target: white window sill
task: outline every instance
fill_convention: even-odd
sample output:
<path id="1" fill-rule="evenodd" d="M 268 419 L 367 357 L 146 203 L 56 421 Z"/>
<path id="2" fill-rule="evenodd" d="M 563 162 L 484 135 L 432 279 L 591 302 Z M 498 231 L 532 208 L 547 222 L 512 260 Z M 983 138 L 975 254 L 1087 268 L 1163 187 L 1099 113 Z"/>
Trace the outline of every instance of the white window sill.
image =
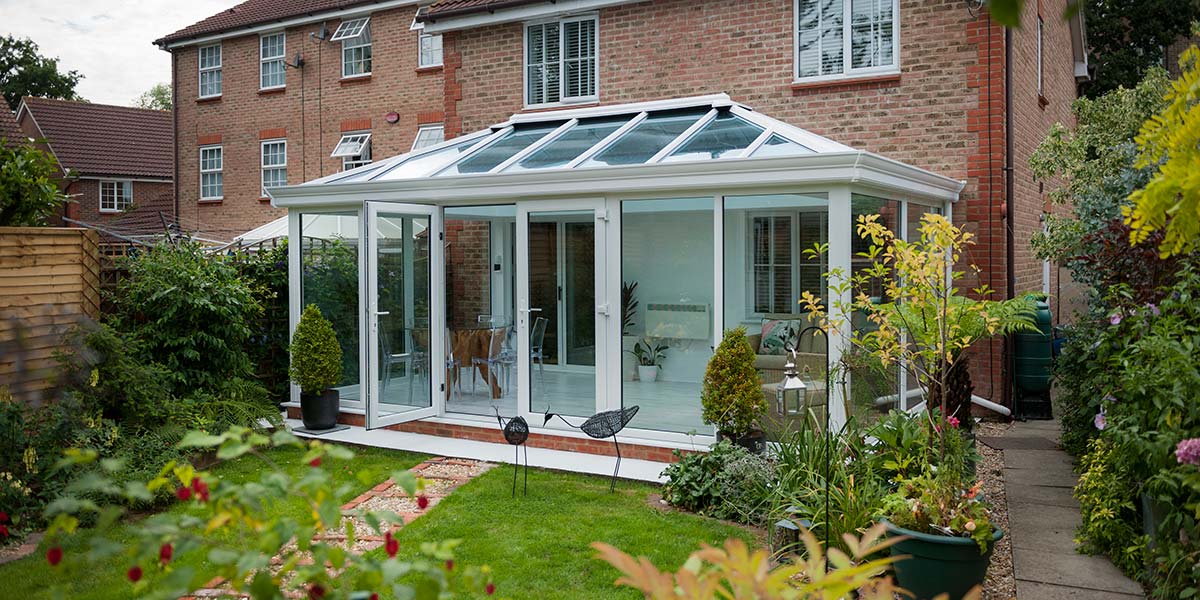
<path id="1" fill-rule="evenodd" d="M 444 63 L 437 63 L 435 64 L 419 64 L 418 70 L 422 70 L 442 68 L 444 67 Z"/>
<path id="2" fill-rule="evenodd" d="M 104 214 L 119 214 L 129 209 L 103 209 L 103 208 L 99 210 L 99 213 Z"/>
<path id="3" fill-rule="evenodd" d="M 846 74 L 825 75 L 800 78 L 794 80 L 791 85 L 795 87 L 824 85 L 851 84 L 858 82 L 897 78 L 902 74 L 899 68 Z"/>
<path id="4" fill-rule="evenodd" d="M 372 75 L 371 71 L 370 72 L 352 75 L 343 75 L 340 79 L 340 81 L 351 81 L 363 79 L 370 79 Z"/>
<path id="5" fill-rule="evenodd" d="M 286 85 L 279 86 L 267 87 L 264 88 L 260 87 L 258 91 L 261 93 L 270 92 L 284 91 L 286 89 Z"/>
<path id="6" fill-rule="evenodd" d="M 221 98 L 223 94 L 214 94 L 216 95 L 203 96 L 199 96 L 197 99 L 198 102 L 215 100 Z"/>
<path id="7" fill-rule="evenodd" d="M 203 198 L 203 197 L 198 200 L 198 202 L 216 202 L 223 201 L 224 197 L 222 196 L 220 197 L 215 197 Z"/>
<path id="8" fill-rule="evenodd" d="M 528 104 L 524 106 L 524 110 L 536 110 L 556 108 L 573 107 L 581 105 L 594 104 L 599 103 L 599 96 L 589 96 L 589 97 L 565 99 L 558 102 L 534 104 Z"/>

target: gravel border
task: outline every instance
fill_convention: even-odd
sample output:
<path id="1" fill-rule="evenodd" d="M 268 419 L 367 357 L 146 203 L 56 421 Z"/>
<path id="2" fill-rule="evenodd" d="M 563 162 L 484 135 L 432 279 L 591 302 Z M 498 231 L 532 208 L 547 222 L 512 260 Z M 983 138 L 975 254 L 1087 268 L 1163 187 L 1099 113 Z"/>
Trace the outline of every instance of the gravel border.
<path id="1" fill-rule="evenodd" d="M 1005 532 L 1005 536 L 996 544 L 987 573 L 981 600 L 1016 600 L 1016 593 L 1006 492 L 1004 480 L 1004 463 L 1003 452 L 978 442 L 976 446 L 982 457 L 977 472 L 985 496 L 992 504 L 992 523 Z M 977 437 L 993 437 L 1002 435 L 1012 427 L 1012 423 L 984 422 L 977 425 L 975 431 Z"/>

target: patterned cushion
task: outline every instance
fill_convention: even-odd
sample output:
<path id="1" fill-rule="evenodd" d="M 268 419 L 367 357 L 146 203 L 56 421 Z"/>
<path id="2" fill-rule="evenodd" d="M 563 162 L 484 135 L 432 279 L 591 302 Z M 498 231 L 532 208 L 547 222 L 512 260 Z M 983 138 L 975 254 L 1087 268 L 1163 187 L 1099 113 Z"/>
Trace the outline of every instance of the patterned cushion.
<path id="1" fill-rule="evenodd" d="M 764 322 L 761 341 L 758 354 L 763 355 L 781 355 L 786 353 L 785 343 L 794 339 L 803 326 L 800 320 L 771 320 Z"/>

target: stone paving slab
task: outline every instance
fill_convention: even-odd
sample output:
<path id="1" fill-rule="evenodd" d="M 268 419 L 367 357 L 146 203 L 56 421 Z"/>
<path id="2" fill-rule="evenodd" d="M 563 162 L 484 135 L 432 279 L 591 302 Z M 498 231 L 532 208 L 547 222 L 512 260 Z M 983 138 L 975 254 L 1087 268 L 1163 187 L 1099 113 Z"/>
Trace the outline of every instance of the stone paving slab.
<path id="1" fill-rule="evenodd" d="M 1005 469 L 1004 475 L 1006 484 L 1022 484 L 1026 485 L 1056 487 L 1071 489 L 1075 486 L 1077 480 L 1073 473 L 1060 471 L 1028 469 Z"/>
<path id="2" fill-rule="evenodd" d="M 1111 592 L 1026 581 L 1016 581 L 1017 596 L 1018 600 L 1134 600 L 1144 597 L 1140 594 L 1135 595 Z"/>
<path id="3" fill-rule="evenodd" d="M 1063 452 L 1057 450 L 1013 449 L 1005 448 L 1003 455 L 1005 469 L 1054 469 L 1060 471 L 1073 472 L 1074 463 L 1070 457 Z"/>
<path id="4" fill-rule="evenodd" d="M 1071 508 L 1075 510 L 1079 509 L 1078 501 L 1072 496 L 1072 488 L 1044 486 L 1014 483 L 1006 481 L 1006 489 L 1009 506 L 1022 503 Z"/>
<path id="5" fill-rule="evenodd" d="M 1058 446 L 1055 440 L 1042 436 L 1004 436 L 1002 437 L 979 437 L 978 441 L 996 449 L 1003 450 L 1015 449 L 1034 450 L 1058 450 Z"/>
<path id="6" fill-rule="evenodd" d="M 1013 549 L 1026 548 L 1050 552 L 1075 553 L 1074 532 L 1081 522 L 1079 509 L 1047 505 L 1024 503 L 1013 503 L 1011 496 L 1008 506 Z"/>
<path id="7" fill-rule="evenodd" d="M 1142 595 L 1141 588 L 1117 569 L 1107 558 L 1100 556 L 1088 556 L 1071 553 L 1041 551 L 1027 548 L 1014 548 L 1014 574 L 1017 581 L 1028 581 L 1134 595 Z"/>

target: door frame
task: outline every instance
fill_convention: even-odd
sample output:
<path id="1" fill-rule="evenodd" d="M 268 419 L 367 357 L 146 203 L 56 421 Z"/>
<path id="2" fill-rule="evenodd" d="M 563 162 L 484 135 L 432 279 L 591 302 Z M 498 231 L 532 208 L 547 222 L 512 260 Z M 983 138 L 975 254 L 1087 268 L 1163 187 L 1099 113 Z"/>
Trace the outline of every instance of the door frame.
<path id="1" fill-rule="evenodd" d="M 365 237 L 366 295 L 365 310 L 367 338 L 366 350 L 367 360 L 365 395 L 365 428 L 370 429 L 436 416 L 444 413 L 444 389 L 445 369 L 435 367 L 444 363 L 444 336 L 437 334 L 445 330 L 444 300 L 444 239 L 441 207 L 431 205 L 368 201 L 364 203 L 364 218 L 363 229 Z M 395 215 L 427 217 L 429 221 L 429 307 L 430 315 L 429 366 L 430 406 L 383 415 L 379 376 L 380 372 L 378 250 L 379 234 L 376 224 L 381 214 L 385 216 Z"/>
<path id="2" fill-rule="evenodd" d="M 608 201 L 602 197 L 565 200 L 530 200 L 517 203 L 516 271 L 517 275 L 516 317 L 518 346 L 517 379 L 517 394 L 518 413 L 531 423 L 541 426 L 543 414 L 531 412 L 532 395 L 530 329 L 538 307 L 530 307 L 529 230 L 529 219 L 532 213 L 592 210 L 596 230 L 594 236 L 594 324 L 596 341 L 594 378 L 596 405 L 593 410 L 597 412 L 608 409 L 610 402 L 608 391 L 611 370 L 610 331 L 614 310 L 619 312 L 619 304 L 614 308 L 609 288 L 609 239 L 612 226 Z M 552 421 L 544 425 L 549 429 L 568 429 L 561 421 Z"/>

